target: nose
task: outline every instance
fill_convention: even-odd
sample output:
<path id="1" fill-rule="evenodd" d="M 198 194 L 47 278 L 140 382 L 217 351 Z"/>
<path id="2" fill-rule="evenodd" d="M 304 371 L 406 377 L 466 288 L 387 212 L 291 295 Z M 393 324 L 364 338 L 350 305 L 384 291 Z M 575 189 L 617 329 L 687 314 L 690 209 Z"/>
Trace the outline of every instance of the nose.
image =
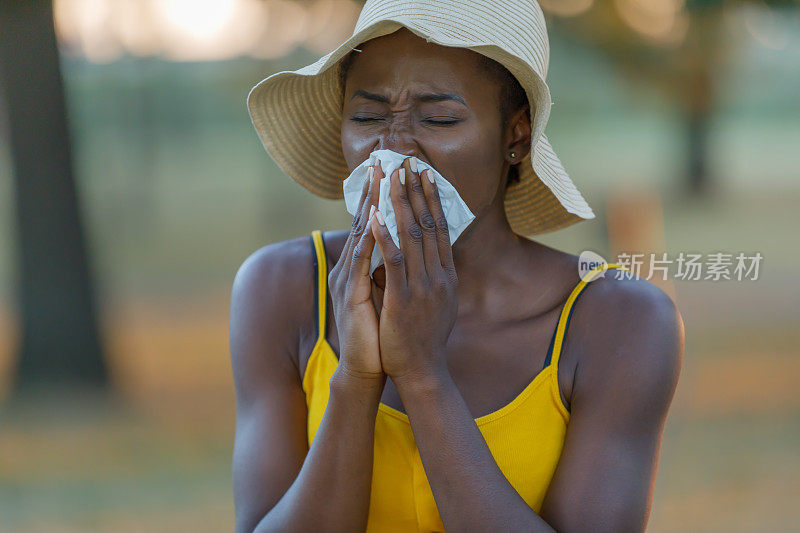
<path id="1" fill-rule="evenodd" d="M 417 148 L 409 145 L 402 145 L 395 143 L 380 143 L 374 150 L 385 149 L 390 150 L 408 157 L 414 156 L 418 159 L 422 159 L 419 155 Z"/>
<path id="2" fill-rule="evenodd" d="M 378 137 L 375 149 L 387 149 L 408 156 L 415 156 L 419 159 L 419 148 L 416 142 L 410 125 L 404 120 L 394 120 L 384 132 L 378 135 Z"/>
<path id="3" fill-rule="evenodd" d="M 417 145 L 411 142 L 379 142 L 373 150 L 386 149 L 408 157 L 414 156 L 419 160 L 424 160 L 424 158 L 420 156 L 420 151 Z"/>

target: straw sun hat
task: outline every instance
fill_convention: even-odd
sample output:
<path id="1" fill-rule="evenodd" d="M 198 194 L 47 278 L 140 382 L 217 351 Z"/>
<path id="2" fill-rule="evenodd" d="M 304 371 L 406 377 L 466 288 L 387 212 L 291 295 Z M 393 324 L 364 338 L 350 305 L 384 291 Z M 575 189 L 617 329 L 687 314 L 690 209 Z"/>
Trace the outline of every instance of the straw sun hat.
<path id="1" fill-rule="evenodd" d="M 409 0 L 368 0 L 362 9 L 351 37 L 314 63 L 297 70 L 278 72 L 264 79 L 251 89 L 246 101 L 252 122 L 265 148 L 285 173 L 316 195 L 331 199 L 343 198 L 342 182 L 350 174 L 341 147 L 341 133 L 343 90 L 339 77 L 341 59 L 363 42 L 395 31 L 403 27 L 434 44 L 470 49 L 502 64 L 519 82 L 527 94 L 532 117 L 531 152 L 519 164 L 519 180 L 508 187 L 505 199 L 505 211 L 511 227 L 519 235 L 533 235 L 565 227 L 584 219 L 594 218 L 593 212 L 572 182 L 544 133 L 552 103 L 549 87 L 545 82 L 549 59 L 549 45 L 544 16 L 535 0 L 437 0 L 428 2 Z"/>

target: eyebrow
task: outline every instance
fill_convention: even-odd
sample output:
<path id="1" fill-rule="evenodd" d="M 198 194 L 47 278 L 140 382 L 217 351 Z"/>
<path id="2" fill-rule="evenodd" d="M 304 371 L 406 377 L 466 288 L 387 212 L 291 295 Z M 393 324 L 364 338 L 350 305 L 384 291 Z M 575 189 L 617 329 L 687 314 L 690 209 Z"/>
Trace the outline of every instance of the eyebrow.
<path id="1" fill-rule="evenodd" d="M 414 96 L 414 100 L 425 102 L 435 102 L 452 100 L 460 103 L 466 107 L 469 107 L 463 98 L 457 94 L 451 93 L 421 93 Z M 368 92 L 364 90 L 357 90 L 351 98 L 351 100 L 359 96 L 366 99 L 389 104 L 389 99 L 382 95 Z"/>

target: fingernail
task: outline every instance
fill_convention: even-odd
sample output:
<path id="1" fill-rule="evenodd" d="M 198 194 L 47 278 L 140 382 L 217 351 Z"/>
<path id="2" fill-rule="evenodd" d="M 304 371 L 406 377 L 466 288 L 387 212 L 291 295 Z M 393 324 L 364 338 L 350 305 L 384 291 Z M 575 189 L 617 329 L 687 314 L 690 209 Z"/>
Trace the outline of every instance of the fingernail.
<path id="1" fill-rule="evenodd" d="M 434 178 L 432 174 L 429 169 L 425 169 L 424 171 L 430 183 L 434 184 Z"/>
<path id="2" fill-rule="evenodd" d="M 368 177 L 371 185 L 373 177 L 374 173 L 374 167 L 369 167 L 367 173 L 368 171 Z"/>
<path id="3" fill-rule="evenodd" d="M 405 169 L 401 167 L 399 170 L 399 177 L 401 184 L 405 185 Z"/>
<path id="4" fill-rule="evenodd" d="M 379 210 L 375 210 L 375 215 L 378 220 L 378 221 L 380 224 L 385 226 L 385 221 L 383 217 L 383 216 Z"/>
<path id="5" fill-rule="evenodd" d="M 373 213 L 374 213 L 376 208 L 374 204 L 372 204 L 370 208 L 370 210 L 368 218 L 368 225 L 370 224 L 372 219 Z"/>
<path id="6" fill-rule="evenodd" d="M 412 156 L 410 159 L 410 167 L 412 171 L 416 173 L 418 170 L 417 165 L 417 161 L 416 157 Z"/>

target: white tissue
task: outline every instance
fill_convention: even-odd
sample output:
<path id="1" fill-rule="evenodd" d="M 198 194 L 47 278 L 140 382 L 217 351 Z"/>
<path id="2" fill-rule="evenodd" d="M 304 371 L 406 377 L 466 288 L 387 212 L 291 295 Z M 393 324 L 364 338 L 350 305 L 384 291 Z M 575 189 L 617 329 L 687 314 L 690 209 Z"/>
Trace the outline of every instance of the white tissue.
<path id="1" fill-rule="evenodd" d="M 390 234 L 396 246 L 400 247 L 396 219 L 390 193 L 390 183 L 389 178 L 392 172 L 401 166 L 403 162 L 409 156 L 385 149 L 373 151 L 369 158 L 360 164 L 343 182 L 343 191 L 347 210 L 352 216 L 356 215 L 364 184 L 368 177 L 367 172 L 369 166 L 376 164 L 379 158 L 385 177 L 380 183 L 380 188 L 377 208 L 381 211 Z M 443 209 L 448 224 L 451 246 L 460 235 L 474 219 L 475 215 L 470 210 L 457 191 L 441 174 L 426 163 L 417 159 L 418 173 L 428 168 L 434 177 Z M 385 263 L 378 244 L 376 242 L 371 258 L 369 274 L 371 275 L 376 268 Z"/>

